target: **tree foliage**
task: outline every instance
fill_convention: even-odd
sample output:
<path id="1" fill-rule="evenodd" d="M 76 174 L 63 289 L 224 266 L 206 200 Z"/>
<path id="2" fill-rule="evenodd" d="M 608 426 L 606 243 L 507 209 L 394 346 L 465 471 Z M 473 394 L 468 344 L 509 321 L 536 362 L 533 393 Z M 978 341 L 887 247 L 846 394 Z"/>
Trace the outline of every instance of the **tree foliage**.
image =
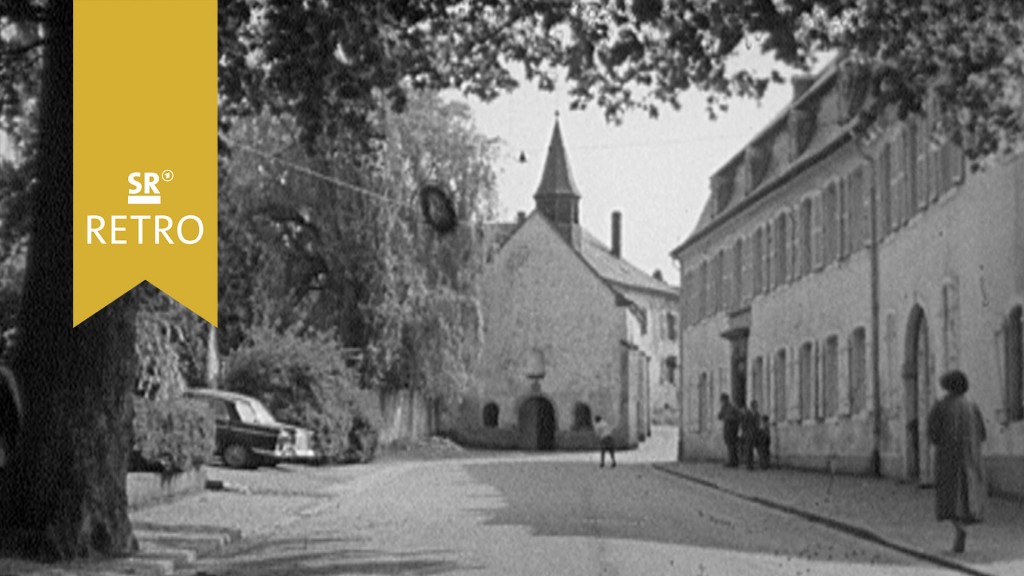
<path id="1" fill-rule="evenodd" d="M 310 150 L 300 142 L 301 129 L 287 116 L 261 116 L 237 121 L 226 135 L 234 149 L 223 163 L 221 250 L 221 316 L 228 349 L 243 343 L 251 326 L 302 326 L 334 332 L 345 347 L 363 351 L 364 384 L 419 388 L 447 397 L 467 374 L 478 327 L 476 280 L 482 265 L 481 226 L 492 210 L 495 178 L 490 166 L 496 143 L 476 134 L 467 108 L 427 93 L 413 95 L 403 115 L 382 111 L 374 121 L 379 140 L 349 145 L 341 134 L 338 141 Z M 431 181 L 451 191 L 454 206 L 463 223 L 454 233 L 439 238 L 418 216 L 416 190 Z"/>
<path id="2" fill-rule="evenodd" d="M 679 94 L 694 88 L 708 93 L 708 110 L 715 113 L 730 96 L 760 96 L 778 73 L 743 69 L 733 57 L 740 46 L 757 46 L 783 64 L 806 70 L 820 52 L 843 51 L 872 73 L 875 108 L 864 111 L 866 120 L 875 117 L 880 109 L 895 103 L 903 112 L 919 110 L 929 93 L 934 94 L 941 128 L 975 158 L 1017 145 L 1021 134 L 1022 33 L 1024 4 L 1016 0 L 923 0 L 607 0 L 548 2 L 467 0 L 463 2 L 408 0 L 297 3 L 273 0 L 242 0 L 221 3 L 221 92 L 229 112 L 266 109 L 294 113 L 306 139 L 358 122 L 376 94 L 385 94 L 393 108 L 402 109 L 411 89 L 455 88 L 488 100 L 517 85 L 512 67 L 521 66 L 529 80 L 549 89 L 563 73 L 575 107 L 597 104 L 614 120 L 633 107 L 657 114 L 660 106 L 679 107 Z"/>

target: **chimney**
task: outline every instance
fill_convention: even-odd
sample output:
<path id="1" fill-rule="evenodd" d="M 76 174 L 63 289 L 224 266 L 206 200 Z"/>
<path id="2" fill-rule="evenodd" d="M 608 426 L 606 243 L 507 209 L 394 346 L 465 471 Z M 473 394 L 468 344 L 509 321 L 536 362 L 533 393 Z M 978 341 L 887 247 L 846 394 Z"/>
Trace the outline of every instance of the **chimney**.
<path id="1" fill-rule="evenodd" d="M 655 269 L 652 274 L 653 278 L 659 281 L 664 281 L 663 275 L 660 269 Z"/>
<path id="2" fill-rule="evenodd" d="M 516 224 L 518 225 L 522 225 L 526 218 L 526 214 L 524 211 L 520 211 L 518 212 L 517 213 L 516 220 Z"/>
<path id="3" fill-rule="evenodd" d="M 611 231 L 611 253 L 614 257 L 619 258 L 621 257 L 621 212 L 617 211 L 613 211 L 611 217 L 611 222 L 612 226 Z"/>

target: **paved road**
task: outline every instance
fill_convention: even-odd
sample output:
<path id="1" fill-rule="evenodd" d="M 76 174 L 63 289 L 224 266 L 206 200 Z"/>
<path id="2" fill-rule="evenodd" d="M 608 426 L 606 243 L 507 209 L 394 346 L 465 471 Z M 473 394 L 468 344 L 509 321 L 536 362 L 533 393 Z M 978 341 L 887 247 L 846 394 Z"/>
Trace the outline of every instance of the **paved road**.
<path id="1" fill-rule="evenodd" d="M 942 570 L 872 544 L 681 480 L 653 469 L 637 452 L 621 455 L 617 469 L 599 469 L 592 454 L 507 455 L 427 462 L 395 462 L 380 464 L 369 475 L 333 487 L 299 518 L 200 567 L 205 574 L 248 576 L 364 574 L 588 575 L 673 574 L 693 575 L 942 574 Z M 321 470 L 315 479 L 321 486 L 325 478 Z"/>

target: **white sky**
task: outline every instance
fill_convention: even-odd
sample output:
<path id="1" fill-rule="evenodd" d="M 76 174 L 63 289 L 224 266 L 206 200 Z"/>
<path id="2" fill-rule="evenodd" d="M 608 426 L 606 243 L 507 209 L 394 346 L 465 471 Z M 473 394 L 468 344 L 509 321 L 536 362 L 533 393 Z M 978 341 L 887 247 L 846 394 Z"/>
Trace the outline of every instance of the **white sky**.
<path id="1" fill-rule="evenodd" d="M 709 177 L 740 149 L 787 104 L 793 91 L 789 83 L 772 85 L 761 103 L 737 99 L 730 102 L 730 110 L 712 122 L 705 113 L 703 93 L 685 94 L 680 112 L 662 106 L 659 119 L 651 119 L 641 111 L 631 112 L 618 127 L 605 122 L 602 111 L 593 106 L 584 111 L 568 111 L 569 97 L 563 92 L 542 92 L 525 83 L 516 91 L 485 105 L 474 99 L 469 99 L 480 133 L 501 138 L 505 144 L 496 166 L 501 220 L 514 220 L 517 211 L 531 212 L 534 207 L 533 195 L 540 179 L 557 109 L 571 169 L 580 194 L 580 224 L 603 241 L 610 244 L 610 215 L 613 210 L 623 211 L 622 256 L 646 272 L 661 269 L 667 281 L 677 285 L 680 279 L 669 254 L 692 230 L 709 193 Z M 764 56 L 748 56 L 743 59 L 759 67 L 772 64 Z M 528 161 L 519 164 L 520 151 L 525 153 Z"/>

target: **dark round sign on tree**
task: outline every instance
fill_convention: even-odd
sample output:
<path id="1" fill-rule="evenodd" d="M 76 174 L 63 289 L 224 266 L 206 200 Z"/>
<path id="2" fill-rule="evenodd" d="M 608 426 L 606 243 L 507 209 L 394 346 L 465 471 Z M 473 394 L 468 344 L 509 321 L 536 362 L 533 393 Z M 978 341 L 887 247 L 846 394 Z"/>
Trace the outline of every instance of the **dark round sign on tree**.
<path id="1" fill-rule="evenodd" d="M 422 187 L 419 192 L 421 208 L 423 216 L 429 225 L 440 234 L 451 233 L 458 225 L 458 220 L 454 205 L 448 193 L 441 186 L 434 184 L 429 184 Z"/>

